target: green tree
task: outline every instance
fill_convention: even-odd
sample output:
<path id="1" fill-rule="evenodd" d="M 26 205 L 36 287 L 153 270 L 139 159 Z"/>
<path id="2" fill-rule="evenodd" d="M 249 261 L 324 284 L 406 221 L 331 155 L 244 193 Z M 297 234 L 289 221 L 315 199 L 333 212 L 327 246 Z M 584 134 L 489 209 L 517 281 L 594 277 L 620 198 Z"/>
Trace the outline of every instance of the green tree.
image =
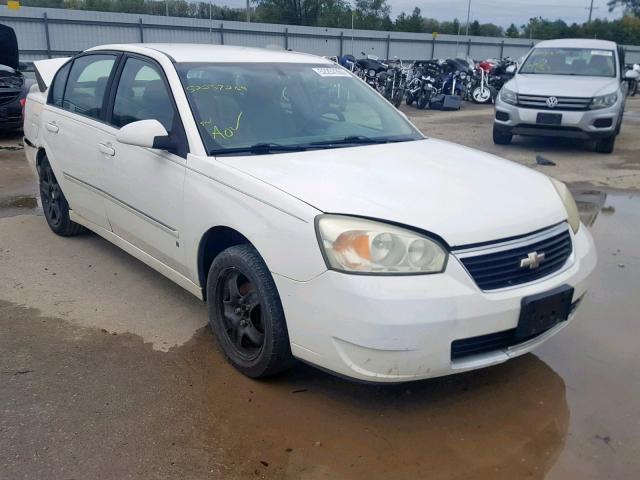
<path id="1" fill-rule="evenodd" d="M 519 30 L 516 26 L 516 25 L 512 23 L 507 29 L 505 32 L 505 36 L 509 38 L 519 38 L 520 34 Z"/>
<path id="2" fill-rule="evenodd" d="M 609 0 L 607 4 L 610 12 L 619 6 L 623 7 L 624 11 L 632 14 L 637 17 L 640 17 L 640 0 Z"/>
<path id="3" fill-rule="evenodd" d="M 395 25 L 395 30 L 399 31 L 408 32 L 422 32 L 424 27 L 424 20 L 421 14 L 421 8 L 415 7 L 411 15 L 407 15 L 403 12 L 396 18 Z"/>

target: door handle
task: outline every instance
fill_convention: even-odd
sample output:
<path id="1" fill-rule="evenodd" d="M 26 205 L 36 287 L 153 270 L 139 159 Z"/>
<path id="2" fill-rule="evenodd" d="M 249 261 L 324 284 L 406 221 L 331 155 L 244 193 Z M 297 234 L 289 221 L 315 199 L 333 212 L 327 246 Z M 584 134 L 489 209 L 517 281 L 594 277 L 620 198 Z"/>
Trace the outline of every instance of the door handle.
<path id="1" fill-rule="evenodd" d="M 59 128 L 55 123 L 51 122 L 46 124 L 46 128 L 49 132 L 54 133 L 58 133 L 59 129 Z"/>
<path id="2" fill-rule="evenodd" d="M 114 156 L 115 154 L 115 149 L 108 144 L 100 143 L 98 143 L 98 149 L 104 154 L 108 156 Z"/>

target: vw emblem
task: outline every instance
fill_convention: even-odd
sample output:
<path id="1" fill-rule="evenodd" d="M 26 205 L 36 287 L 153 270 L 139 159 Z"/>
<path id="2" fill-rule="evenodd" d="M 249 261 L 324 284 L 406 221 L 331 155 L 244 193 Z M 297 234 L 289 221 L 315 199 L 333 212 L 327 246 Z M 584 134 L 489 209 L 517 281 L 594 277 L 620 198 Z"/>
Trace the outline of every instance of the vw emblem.
<path id="1" fill-rule="evenodd" d="M 545 260 L 545 253 L 539 253 L 535 251 L 528 253 L 527 257 L 520 260 L 520 268 L 525 268 L 534 269 L 539 267 L 541 262 Z"/>
<path id="2" fill-rule="evenodd" d="M 549 108 L 555 108 L 558 104 L 558 100 L 556 97 L 552 96 L 547 98 L 546 103 Z"/>

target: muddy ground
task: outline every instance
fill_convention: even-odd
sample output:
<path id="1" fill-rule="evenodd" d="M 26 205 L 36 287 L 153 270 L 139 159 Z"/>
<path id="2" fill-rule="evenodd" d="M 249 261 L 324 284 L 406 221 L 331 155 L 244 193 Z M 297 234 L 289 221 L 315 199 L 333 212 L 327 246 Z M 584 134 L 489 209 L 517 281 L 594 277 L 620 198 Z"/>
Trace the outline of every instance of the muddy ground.
<path id="1" fill-rule="evenodd" d="M 638 117 L 640 101 L 633 101 L 614 156 L 593 155 L 586 144 L 518 139 L 512 147 L 494 147 L 490 137 L 491 109 L 466 105 L 461 112 L 421 112 L 404 109 L 428 135 L 459 141 L 533 166 L 537 153 L 556 161 L 556 167 L 534 167 L 572 183 L 585 221 L 590 221 L 600 258 L 591 289 L 575 322 L 536 351 L 500 366 L 456 376 L 396 386 L 377 387 L 348 382 L 304 365 L 276 378 L 258 382 L 242 377 L 223 361 L 206 326 L 205 306 L 163 277 L 93 234 L 64 240 L 50 233 L 34 201 L 37 188 L 21 152 L 1 148 L 19 145 L 18 135 L 0 140 L 0 479 L 245 479 L 544 479 L 632 479 L 640 477 L 640 353 L 639 344 L 640 222 Z"/>

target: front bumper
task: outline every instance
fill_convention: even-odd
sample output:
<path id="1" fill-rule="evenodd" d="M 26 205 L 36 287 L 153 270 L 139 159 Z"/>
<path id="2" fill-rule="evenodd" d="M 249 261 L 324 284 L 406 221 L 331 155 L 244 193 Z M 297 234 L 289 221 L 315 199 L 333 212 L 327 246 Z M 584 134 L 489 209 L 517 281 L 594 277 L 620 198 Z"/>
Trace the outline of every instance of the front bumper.
<path id="1" fill-rule="evenodd" d="M 497 364 L 529 351 L 565 327 L 569 322 L 563 322 L 528 342 L 507 348 L 453 360 L 451 350 L 453 341 L 513 329 L 517 326 L 522 298 L 567 284 L 575 287 L 573 302 L 583 297 L 587 287 L 587 279 L 596 265 L 596 253 L 591 237 L 583 224 L 574 238 L 574 251 L 567 262 L 569 266 L 558 273 L 526 285 L 488 292 L 481 291 L 455 256 L 451 256 L 445 272 L 441 274 L 397 277 L 383 276 L 349 275 L 329 270 L 309 282 L 299 282 L 274 274 L 286 317 L 293 355 L 304 361 L 347 377 L 374 382 L 401 382 L 445 375 Z"/>
<path id="2" fill-rule="evenodd" d="M 495 102 L 495 110 L 494 125 L 500 132 L 518 135 L 549 136 L 582 139 L 596 139 L 608 137 L 615 134 L 618 123 L 621 119 L 622 104 L 619 99 L 613 106 L 603 109 L 574 111 L 552 110 L 545 110 L 533 108 L 527 108 L 509 104 L 502 101 L 498 95 Z M 537 124 L 537 117 L 539 113 L 555 113 L 562 114 L 562 124 L 558 126 L 549 126 Z"/>

